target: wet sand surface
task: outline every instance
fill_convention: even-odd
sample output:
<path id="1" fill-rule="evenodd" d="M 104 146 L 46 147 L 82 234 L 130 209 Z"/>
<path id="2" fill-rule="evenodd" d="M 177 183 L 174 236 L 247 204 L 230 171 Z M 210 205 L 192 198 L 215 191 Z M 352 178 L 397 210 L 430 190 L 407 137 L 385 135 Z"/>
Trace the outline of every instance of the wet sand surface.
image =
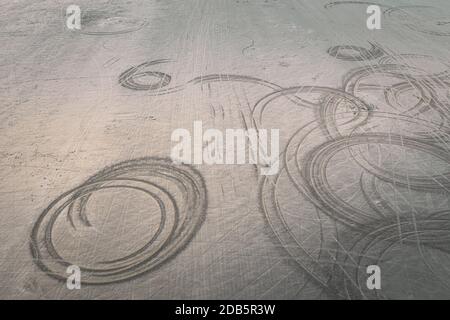
<path id="1" fill-rule="evenodd" d="M 450 3 L 446 1 L 387 1 L 376 3 L 382 8 L 381 30 L 367 30 L 367 1 L 198 0 L 144 1 L 1 1 L 0 17 L 0 218 L 0 299 L 389 299 L 450 298 L 450 149 Z M 202 121 L 204 129 L 280 129 L 280 169 L 276 175 L 262 176 L 258 165 L 177 165 L 170 160 L 172 132 L 179 127 L 192 130 L 194 121 Z M 81 30 L 68 30 L 65 25 L 65 9 L 73 3 L 82 8 Z M 368 265 L 381 267 L 381 290 L 369 290 L 366 285 Z M 70 264 L 81 266 L 81 290 L 68 290 L 66 284 Z"/>

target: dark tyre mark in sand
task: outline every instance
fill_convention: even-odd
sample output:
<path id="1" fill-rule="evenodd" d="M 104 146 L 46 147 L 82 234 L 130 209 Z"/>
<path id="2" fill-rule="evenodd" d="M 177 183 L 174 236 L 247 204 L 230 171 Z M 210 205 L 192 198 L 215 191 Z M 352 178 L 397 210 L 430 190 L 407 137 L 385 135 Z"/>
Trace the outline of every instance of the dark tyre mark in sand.
<path id="1" fill-rule="evenodd" d="M 31 250 L 35 263 L 50 276 L 62 280 L 67 279 L 66 268 L 73 263 L 65 260 L 56 248 L 52 234 L 56 222 L 66 211 L 71 225 L 73 226 L 74 215 L 78 216 L 85 226 L 90 226 L 89 219 L 86 212 L 86 207 L 92 194 L 99 190 L 120 189 L 131 189 L 142 192 L 158 204 L 161 216 L 160 224 L 157 231 L 147 243 L 126 256 L 112 260 L 95 262 L 94 266 L 85 267 L 80 266 L 82 273 L 82 283 L 89 284 L 107 284 L 131 279 L 161 266 L 174 256 L 188 244 L 204 220 L 207 203 L 206 189 L 202 176 L 192 167 L 184 165 L 174 165 L 170 160 L 155 158 L 143 158 L 116 164 L 101 171 L 79 186 L 63 194 L 55 200 L 45 209 L 36 222 L 31 233 Z M 96 213 L 89 211 L 89 216 Z"/>

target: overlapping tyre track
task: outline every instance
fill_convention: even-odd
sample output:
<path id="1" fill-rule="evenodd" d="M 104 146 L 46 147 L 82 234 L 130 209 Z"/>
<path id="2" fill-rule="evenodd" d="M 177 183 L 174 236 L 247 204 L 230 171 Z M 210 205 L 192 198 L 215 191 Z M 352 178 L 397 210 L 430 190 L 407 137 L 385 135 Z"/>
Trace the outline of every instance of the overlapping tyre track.
<path id="1" fill-rule="evenodd" d="M 168 94 L 184 90 L 186 86 L 221 81 L 235 81 L 261 85 L 274 90 L 258 100 L 252 110 L 252 125 L 256 128 L 261 128 L 265 110 L 282 98 L 286 98 L 301 110 L 314 110 L 319 117 L 298 130 L 290 139 L 282 155 L 283 161 L 282 172 L 285 172 L 298 191 L 331 219 L 349 228 L 367 234 L 391 221 L 394 211 L 386 202 L 381 209 L 365 195 L 372 212 L 356 208 L 339 197 L 327 181 L 326 167 L 335 153 L 347 152 L 356 166 L 375 179 L 391 183 L 400 188 L 407 188 L 428 192 L 448 192 L 450 174 L 445 173 L 434 176 L 414 176 L 391 172 L 376 165 L 362 156 L 358 149 L 371 144 L 396 146 L 426 153 L 448 164 L 448 132 L 446 103 L 440 100 L 435 91 L 438 86 L 447 87 L 448 69 L 433 75 L 398 61 L 410 55 L 389 56 L 384 50 L 368 53 L 363 50 L 355 49 L 361 52 L 360 58 L 366 60 L 381 58 L 376 65 L 355 68 L 344 77 L 342 88 L 307 86 L 284 88 L 264 80 L 248 76 L 224 74 L 213 74 L 195 78 L 184 84 L 169 87 L 171 80 L 169 75 L 153 70 L 144 69 L 170 60 L 151 61 L 129 69 L 121 75 L 119 82 L 124 87 L 136 90 L 144 90 L 153 95 Z M 260 203 L 268 223 L 281 244 L 310 278 L 311 282 L 319 285 L 328 294 L 341 298 L 364 297 L 353 278 L 349 281 L 345 263 L 339 263 L 340 249 L 335 249 L 334 255 L 328 250 L 320 249 L 317 255 L 313 255 L 298 241 L 285 220 L 276 194 L 280 175 L 265 178 L 260 187 Z M 402 121 L 425 127 L 424 131 L 403 132 L 397 135 L 390 132 L 358 132 L 359 128 L 369 125 L 374 118 L 390 121 Z M 358 97 L 361 90 L 382 90 L 386 104 L 391 107 L 394 113 L 374 111 L 377 107 Z M 412 89 L 421 94 L 419 101 L 402 116 L 395 112 L 404 112 L 397 108 L 399 95 L 407 93 Z M 321 134 L 324 138 L 321 144 L 300 157 L 302 143 L 310 134 Z M 376 80 L 372 86 L 365 83 L 373 76 L 387 76 L 398 82 L 390 86 L 382 88 Z M 439 123 L 418 119 L 416 115 L 431 111 L 442 115 Z M 158 83 L 150 85 L 137 85 L 135 79 L 146 74 L 160 79 Z M 310 94 L 322 96 L 318 101 L 313 101 L 302 96 Z M 353 289 L 348 287 L 349 283 L 353 283 Z M 338 238 L 338 232 L 333 237 Z M 350 293 L 356 290 L 358 294 Z"/>
<path id="2" fill-rule="evenodd" d="M 428 249 L 441 251 L 445 254 L 449 254 L 448 245 L 450 239 L 449 235 L 450 223 L 449 215 L 450 209 L 432 213 L 426 217 L 419 218 L 415 221 L 403 218 L 399 220 L 394 218 L 388 218 L 384 220 L 384 224 L 380 226 L 372 226 L 371 231 L 363 234 L 355 240 L 349 250 L 343 253 L 337 263 L 345 266 L 345 276 L 341 271 L 337 271 L 340 275 L 345 292 L 349 294 L 349 298 L 354 299 L 370 298 L 389 299 L 389 295 L 380 290 L 370 291 L 366 290 L 366 281 L 367 275 L 365 271 L 367 265 L 381 265 L 386 262 L 384 257 L 388 251 L 399 245 L 415 247 L 418 253 L 417 259 L 421 261 L 432 275 L 441 280 L 441 283 L 448 289 L 450 289 L 450 283 L 445 275 L 440 274 L 436 272 L 435 267 L 427 258 L 424 252 Z"/>
<path id="3" fill-rule="evenodd" d="M 395 211 L 389 204 L 379 199 L 376 204 L 365 194 L 370 210 L 357 208 L 340 197 L 331 186 L 327 178 L 327 167 L 334 155 L 340 152 L 349 152 L 349 159 L 358 158 L 358 152 L 351 149 L 364 145 L 383 144 L 416 150 L 432 155 L 446 163 L 450 162 L 449 151 L 441 146 L 417 138 L 387 133 L 356 133 L 334 138 L 327 137 L 326 141 L 301 156 L 304 140 L 316 131 L 321 131 L 316 122 L 312 122 L 299 130 L 289 141 L 283 154 L 284 164 L 282 170 L 286 172 L 296 189 L 312 203 L 320 212 L 325 213 L 328 217 L 352 230 L 367 234 L 377 228 L 381 228 L 394 219 L 396 215 Z M 330 256 L 326 259 L 313 257 L 298 242 L 283 217 L 282 205 L 277 202 L 277 186 L 279 176 L 265 178 L 262 184 L 260 195 L 263 210 L 268 221 L 278 238 L 304 271 L 310 275 L 311 280 L 323 287 L 325 291 L 335 297 L 358 298 L 363 298 L 358 287 L 358 295 L 349 295 L 350 289 L 342 286 L 343 277 L 347 286 L 353 285 L 355 290 L 355 280 L 348 279 L 347 261 L 338 261 L 338 254 Z M 397 187 L 410 188 L 426 192 L 435 191 L 448 193 L 449 174 L 445 173 L 434 177 L 426 176 L 421 177 L 403 176 L 398 173 L 388 172 L 374 166 L 363 163 L 359 159 L 353 163 L 363 169 L 364 174 L 383 181 L 393 184 Z M 354 252 L 355 248 L 349 248 L 342 251 L 346 254 L 361 254 Z M 390 119 L 388 114 L 373 114 L 370 116 Z M 426 224 L 427 217 L 421 217 Z M 330 265 L 335 267 L 330 271 Z M 412 224 L 414 220 L 407 220 Z M 332 235 L 337 239 L 339 235 Z M 360 265 L 360 269 L 366 266 Z M 354 118 L 352 113 L 349 117 Z M 412 122 L 416 120 L 409 118 Z"/>
<path id="4" fill-rule="evenodd" d="M 361 283 L 361 271 L 367 264 L 363 258 L 369 249 L 382 242 L 373 263 L 378 263 L 384 252 L 397 243 L 401 229 L 401 240 L 415 244 L 435 246 L 450 243 L 449 211 L 435 212 L 417 218 L 395 217 L 395 210 L 375 192 L 377 180 L 392 184 L 396 187 L 428 192 L 449 193 L 450 173 L 446 172 L 433 176 L 403 174 L 385 169 L 363 155 L 360 149 L 369 145 L 389 145 L 422 152 L 449 165 L 449 104 L 435 92 L 440 88 L 449 88 L 449 69 L 432 74 L 400 62 L 413 55 L 392 55 L 377 45 L 372 44 L 370 49 L 349 45 L 334 46 L 327 53 L 338 59 L 354 62 L 379 60 L 373 65 L 355 68 L 346 75 L 340 88 L 309 86 L 285 88 L 269 81 L 245 75 L 217 74 L 196 77 L 185 83 L 171 86 L 173 80 L 171 75 L 152 68 L 172 61 L 167 59 L 148 61 L 126 70 L 119 76 L 119 85 L 131 90 L 144 91 L 150 95 L 160 95 L 178 92 L 190 85 L 228 81 L 255 84 L 269 88 L 273 91 L 259 99 L 253 107 L 251 123 L 256 128 L 261 128 L 265 110 L 283 96 L 301 110 L 314 110 L 317 118 L 298 129 L 289 139 L 280 157 L 282 163 L 279 175 L 263 178 L 259 190 L 261 208 L 269 225 L 280 243 L 315 284 L 332 296 L 343 298 L 364 298 L 369 295 Z M 90 225 L 86 207 L 92 194 L 99 190 L 126 188 L 143 192 L 158 203 L 161 213 L 161 224 L 154 237 L 142 247 L 119 259 L 97 262 L 96 267 L 83 267 L 83 282 L 89 284 L 108 284 L 131 279 L 164 264 L 188 243 L 201 224 L 206 213 L 206 188 L 200 174 L 191 167 L 174 165 L 168 159 L 144 158 L 120 163 L 99 172 L 80 186 L 61 195 L 46 208 L 34 225 L 31 236 L 31 248 L 36 264 L 49 275 L 58 279 L 66 279 L 66 267 L 72 263 L 64 260 L 53 244 L 52 229 L 57 218 L 66 213 L 71 226 L 75 227 L 74 218 L 79 219 L 86 227 Z M 325 237 L 321 237 L 320 249 L 314 254 L 302 246 L 289 226 L 277 195 L 281 174 L 286 174 L 294 188 L 321 213 L 340 226 L 330 236 L 337 240 L 332 244 L 325 243 Z M 327 169 L 334 156 L 341 152 L 348 153 L 348 161 L 362 172 L 359 184 L 368 209 L 358 208 L 340 197 L 329 181 Z M 398 121 L 426 127 L 423 131 L 398 132 L 374 131 L 369 127 L 372 122 L 380 119 L 395 126 Z M 391 107 L 390 113 L 376 111 L 377 107 L 364 100 L 360 92 L 368 90 L 382 90 L 386 105 Z M 405 110 L 400 109 L 399 96 L 412 90 L 421 94 L 418 102 Z M 180 204 L 166 187 L 156 183 L 157 179 L 164 179 L 183 194 L 184 201 Z M 339 243 L 341 230 L 360 233 L 360 237 L 351 243 Z M 396 80 L 395 84 L 383 88 L 374 78 L 368 86 L 367 81 L 376 76 L 389 77 Z M 428 112 L 440 115 L 441 122 L 427 121 L 417 117 Z M 376 4 L 369 2 L 343 1 L 329 4 L 327 9 L 339 4 Z M 320 101 L 313 101 L 301 96 L 309 94 L 321 95 Z M 387 8 L 385 15 L 394 12 L 394 8 Z M 357 54 L 345 54 L 348 49 Z M 155 78 L 151 83 L 143 79 Z M 381 293 L 378 297 L 388 297 Z"/>
<path id="5" fill-rule="evenodd" d="M 31 250 L 35 263 L 50 276 L 62 280 L 67 278 L 66 268 L 74 262 L 65 260 L 60 252 L 56 248 L 52 234 L 56 221 L 67 214 L 72 223 L 66 226 L 73 226 L 73 215 L 80 216 L 83 223 L 89 226 L 89 218 L 85 210 L 90 198 L 96 191 L 112 189 L 121 190 L 131 189 L 141 192 L 158 203 L 161 216 L 160 224 L 158 229 L 147 243 L 126 256 L 117 259 L 106 261 L 96 261 L 93 267 L 80 266 L 82 273 L 82 284 L 108 284 L 131 279 L 142 274 L 161 266 L 174 256 L 187 245 L 201 225 L 205 217 L 207 202 L 206 189 L 202 176 L 192 167 L 184 165 L 174 165 L 169 159 L 149 158 L 142 158 L 123 162 L 106 168 L 93 176 L 81 185 L 61 195 L 48 206 L 39 217 L 34 226 L 31 235 Z M 182 194 L 182 201 L 176 199 L 175 194 Z"/>
<path id="6" fill-rule="evenodd" d="M 354 264 L 353 257 L 364 257 L 365 251 L 361 247 L 350 242 L 341 244 L 338 239 L 342 230 L 348 229 L 368 237 L 379 230 L 389 229 L 390 234 L 381 232 L 377 237 L 391 246 L 397 243 L 399 225 L 403 228 L 405 239 L 416 245 L 449 244 L 450 225 L 448 224 L 449 210 L 419 215 L 416 211 L 399 219 L 396 210 L 378 194 L 377 181 L 383 181 L 395 187 L 429 193 L 449 194 L 450 190 L 449 107 L 449 102 L 436 93 L 441 88 L 448 91 L 449 69 L 434 73 L 408 65 L 407 58 L 430 58 L 424 55 L 404 54 L 390 55 L 385 51 L 377 56 L 379 60 L 376 64 L 352 69 L 343 79 L 343 87 L 338 89 L 306 86 L 277 90 L 260 99 L 252 110 L 255 127 L 262 127 L 265 110 L 280 97 L 300 95 L 305 93 L 322 94 L 322 98 L 317 103 L 302 99 L 299 105 L 306 110 L 316 109 L 317 119 L 299 128 L 288 141 L 281 155 L 283 163 L 280 175 L 263 178 L 260 190 L 261 207 L 270 226 L 280 242 L 311 280 L 332 296 L 343 298 L 389 298 L 389 293 L 371 294 L 361 282 L 361 273 L 366 277 L 365 266 L 376 263 L 380 260 Z M 326 258 L 322 248 L 332 245 L 321 242 L 318 256 L 313 255 L 297 239 L 284 216 L 283 207 L 277 195 L 280 176 L 286 173 L 296 190 L 320 211 L 344 227 L 332 234 L 341 248 Z M 374 160 L 364 157 L 361 149 L 370 145 L 381 146 L 392 146 L 428 155 L 440 160 L 444 171 L 436 175 L 423 175 L 395 172 L 377 165 Z M 348 158 L 362 173 L 359 183 L 362 195 L 367 204 L 365 209 L 358 208 L 340 197 L 327 179 L 327 168 L 333 156 L 341 152 L 348 152 Z M 384 94 L 385 104 L 390 107 L 389 112 L 377 110 L 378 106 L 365 101 L 361 91 L 378 89 Z M 413 90 L 421 95 L 415 105 L 410 106 L 406 111 L 398 108 L 400 95 L 409 93 Z M 356 58 L 339 57 L 349 61 L 368 61 L 373 57 L 368 54 L 362 54 Z M 378 76 L 390 77 L 395 83 L 382 86 L 377 79 L 370 79 Z M 428 114 L 439 114 L 439 122 L 429 118 Z M 363 186 L 363 177 L 370 180 L 370 187 Z M 338 46 L 330 49 L 333 57 L 338 51 Z M 442 277 L 446 275 L 438 275 L 429 264 L 432 275 Z M 356 51 L 367 52 L 350 46 L 342 46 Z M 342 107 L 344 100 L 348 108 Z M 435 221 L 439 214 L 440 222 Z M 418 259 L 426 259 L 422 255 Z"/>
<path id="7" fill-rule="evenodd" d="M 363 229 L 374 218 L 371 216 L 367 216 L 365 212 L 361 210 L 357 210 L 344 201 L 335 196 L 326 178 L 327 165 L 332 157 L 338 152 L 354 146 L 373 144 L 382 144 L 395 145 L 406 148 L 413 148 L 432 155 L 448 163 L 450 168 L 450 159 L 447 151 L 423 141 L 416 139 L 390 133 L 369 133 L 335 139 L 322 145 L 312 152 L 303 160 L 302 171 L 305 180 L 312 195 L 320 205 L 320 209 L 350 225 L 359 229 Z M 375 170 L 369 166 L 363 166 L 367 171 L 383 181 L 394 183 L 399 186 L 414 188 L 419 190 L 440 189 L 450 190 L 450 174 L 441 175 L 433 177 L 424 177 L 404 176 L 381 169 Z"/>
<path id="8" fill-rule="evenodd" d="M 376 62 L 372 65 L 352 69 L 344 78 L 342 88 L 334 88 L 311 86 L 284 88 L 265 80 L 242 75 L 214 74 L 195 78 L 183 84 L 170 87 L 171 79 L 170 75 L 145 68 L 170 61 L 164 60 L 151 61 L 129 69 L 120 76 L 119 83 L 128 89 L 145 90 L 151 95 L 168 94 L 184 90 L 187 86 L 213 82 L 234 81 L 261 85 L 274 91 L 259 99 L 252 109 L 252 126 L 261 129 L 265 110 L 282 97 L 286 98 L 301 110 L 315 110 L 317 119 L 299 128 L 288 141 L 281 155 L 282 161 L 281 170 L 278 175 L 264 178 L 259 189 L 260 204 L 269 225 L 280 243 L 315 284 L 334 297 L 347 298 L 364 298 L 372 296 L 361 284 L 360 274 L 366 265 L 362 258 L 369 247 L 378 241 L 386 243 L 385 250 L 378 251 L 379 259 L 389 247 L 398 242 L 398 228 L 402 229 L 403 239 L 414 244 L 431 245 L 449 242 L 448 210 L 413 218 L 403 217 L 399 220 L 393 207 L 380 196 L 376 185 L 378 180 L 402 188 L 426 192 L 449 193 L 450 175 L 447 171 L 435 176 L 403 174 L 383 168 L 370 159 L 364 157 L 360 149 L 369 145 L 388 145 L 421 152 L 434 157 L 447 165 L 449 161 L 449 104 L 436 93 L 440 88 L 449 89 L 449 69 L 433 73 L 409 65 L 406 60 L 422 55 L 406 54 L 391 54 L 377 44 L 370 43 L 370 49 L 352 45 L 340 45 L 329 48 L 328 53 L 337 59 L 353 62 Z M 337 240 L 332 244 L 326 244 L 323 235 L 318 252 L 313 253 L 302 245 L 288 225 L 277 195 L 280 176 L 285 173 L 298 192 L 331 220 L 344 227 L 336 228 L 331 237 Z M 327 178 L 327 168 L 333 156 L 344 151 L 354 166 L 362 170 L 361 178 L 358 182 L 367 205 L 367 209 L 358 208 L 340 197 L 333 188 Z M 415 128 L 409 132 L 403 127 L 401 132 L 373 131 L 370 126 L 374 119 L 392 124 L 389 131 L 401 121 Z M 388 110 L 377 110 L 377 106 L 365 101 L 361 93 L 368 90 L 381 90 Z M 341 230 L 355 231 L 362 236 L 351 243 L 339 243 Z M 400 95 L 419 94 L 417 102 L 405 110 L 400 102 Z M 328 4 L 326 8 L 342 4 L 378 4 L 372 2 L 342 1 Z M 159 81 L 152 84 L 139 84 L 139 78 L 150 75 Z M 384 86 L 377 81 L 377 77 L 387 77 L 394 80 L 395 84 Z M 395 7 L 381 5 L 385 15 L 394 18 Z M 313 101 L 303 97 L 309 94 L 321 95 L 320 101 Z M 438 115 L 439 121 L 427 120 L 429 113 Z M 371 186 L 364 185 L 365 179 L 369 179 Z M 318 144 L 311 146 L 319 135 Z M 354 264 L 354 257 L 359 257 L 358 263 Z M 375 297 L 389 297 L 381 293 Z M 426 130 L 416 131 L 421 126 Z"/>
<path id="9" fill-rule="evenodd" d="M 360 46 L 348 45 L 342 45 L 334 46 L 328 49 L 327 53 L 334 58 L 346 61 L 364 61 L 373 60 L 382 57 L 385 53 L 382 48 L 374 44 L 369 42 L 371 47 L 368 49 Z"/>

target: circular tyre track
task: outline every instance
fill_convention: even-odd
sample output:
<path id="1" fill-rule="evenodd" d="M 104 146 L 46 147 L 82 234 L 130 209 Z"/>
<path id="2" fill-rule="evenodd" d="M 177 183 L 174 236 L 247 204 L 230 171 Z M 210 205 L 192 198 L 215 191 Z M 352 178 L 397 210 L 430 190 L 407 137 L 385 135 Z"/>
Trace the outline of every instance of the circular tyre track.
<path id="1" fill-rule="evenodd" d="M 338 152 L 356 146 L 371 144 L 385 144 L 403 147 L 421 151 L 430 154 L 443 161 L 450 163 L 450 159 L 447 151 L 423 141 L 390 133 L 367 133 L 348 137 L 339 138 L 321 145 L 306 157 L 302 166 L 303 177 L 308 184 L 308 188 L 311 194 L 318 202 L 323 211 L 331 216 L 337 216 L 350 225 L 356 226 L 364 228 L 368 222 L 373 221 L 373 217 L 367 214 L 363 211 L 355 208 L 336 196 L 328 183 L 326 170 L 331 158 Z M 448 174 L 444 174 L 430 177 L 404 175 L 378 168 L 374 169 L 370 164 L 363 164 L 362 167 L 384 181 L 394 183 L 399 186 L 408 187 L 421 190 L 450 189 L 450 178 Z"/>
<path id="2" fill-rule="evenodd" d="M 131 17 L 126 17 L 118 16 L 110 17 L 104 16 L 87 23 L 84 26 L 82 16 L 82 24 L 81 29 L 76 32 L 86 35 L 101 36 L 117 35 L 129 33 L 137 31 L 141 29 L 147 25 L 147 21 L 142 19 Z"/>
<path id="3" fill-rule="evenodd" d="M 351 45 L 340 45 L 331 47 L 327 51 L 328 54 L 333 57 L 340 60 L 351 61 L 364 61 L 378 59 L 384 55 L 384 51 L 379 47 L 371 43 L 370 44 L 371 46 L 369 50 L 363 47 Z"/>
<path id="4" fill-rule="evenodd" d="M 315 110 L 319 113 L 319 122 L 326 133 L 331 137 L 339 137 L 344 128 L 349 125 L 353 128 L 359 124 L 366 121 L 372 108 L 362 100 L 342 90 L 327 87 L 311 86 L 302 86 L 300 87 L 294 87 L 275 91 L 261 98 L 255 105 L 252 111 L 252 116 L 257 127 L 262 126 L 262 122 L 265 110 L 272 102 L 280 98 L 285 97 L 296 98 L 296 105 Z M 320 102 L 314 102 L 303 98 L 298 95 L 306 94 L 321 95 Z M 352 118 L 347 120 L 343 123 L 338 123 L 339 113 L 352 114 Z M 337 111 L 344 105 L 345 111 Z"/>
<path id="5" fill-rule="evenodd" d="M 134 67 L 132 67 L 123 72 L 119 77 L 119 83 L 124 87 L 133 90 L 157 90 L 162 88 L 168 85 L 171 80 L 171 76 L 167 74 L 161 72 L 151 71 L 141 71 L 141 69 L 155 65 L 166 63 L 170 62 L 170 60 L 165 59 L 161 59 L 148 62 L 146 62 Z M 157 82 L 148 83 L 144 83 L 139 81 L 139 79 L 144 77 L 151 77 L 157 79 Z"/>
<path id="6" fill-rule="evenodd" d="M 92 266 L 79 266 L 82 273 L 81 282 L 85 284 L 108 284 L 131 279 L 156 268 L 161 266 L 174 256 L 188 244 L 204 220 L 207 203 L 206 189 L 202 176 L 192 167 L 185 165 L 175 165 L 169 159 L 149 158 L 142 158 L 116 164 L 101 171 L 78 187 L 64 193 L 51 203 L 42 213 L 37 220 L 32 229 L 30 245 L 33 258 L 36 264 L 50 276 L 64 281 L 67 277 L 66 268 L 74 263 L 65 260 L 57 247 L 53 237 L 53 230 L 57 220 L 66 214 L 73 227 L 73 215 L 78 215 L 84 224 L 90 226 L 89 219 L 86 212 L 86 206 L 90 198 L 96 191 L 117 190 L 126 190 L 130 189 L 141 192 L 158 204 L 161 217 L 159 226 L 149 241 L 132 252 L 120 258 L 106 261 L 95 261 Z"/>
<path id="7" fill-rule="evenodd" d="M 335 277 L 344 280 L 344 286 L 352 299 L 372 298 L 389 299 L 389 291 L 380 290 L 367 290 L 366 283 L 367 278 L 366 267 L 369 265 L 375 265 L 382 266 L 389 262 L 388 257 L 388 252 L 400 245 L 402 249 L 406 246 L 415 247 L 419 253 L 415 258 L 423 264 L 430 274 L 439 279 L 442 284 L 448 288 L 450 284 L 448 280 L 448 274 L 442 274 L 443 270 L 438 270 L 439 262 L 435 261 L 436 265 L 433 265 L 431 260 L 425 257 L 426 249 L 432 249 L 440 251 L 444 254 L 449 254 L 448 245 L 450 241 L 449 233 L 450 229 L 449 210 L 431 213 L 428 217 L 415 220 L 398 220 L 394 218 L 389 219 L 385 219 L 383 224 L 375 227 L 369 232 L 357 237 L 353 243 L 341 256 L 337 263 L 345 267 L 336 273 Z M 401 262 L 411 264 L 411 256 L 403 256 Z"/>
<path id="8" fill-rule="evenodd" d="M 395 64 L 379 64 L 381 65 L 369 66 L 353 69 L 345 75 L 343 82 L 343 90 L 355 96 L 359 96 L 360 92 L 364 90 L 364 86 L 377 90 L 382 90 L 387 105 L 398 112 L 415 117 L 427 112 L 432 112 L 438 117 L 441 124 L 439 131 L 446 126 L 449 118 L 448 113 L 448 106 L 438 97 L 437 90 L 447 84 L 438 78 L 439 74 L 427 75 L 426 71 L 405 65 Z M 414 96 L 418 100 L 412 105 L 403 106 L 400 100 L 400 96 L 408 94 Z M 380 85 L 383 81 L 377 76 L 397 81 L 398 82 L 387 87 Z M 430 133 L 410 132 L 413 134 L 431 140 Z M 366 82 L 370 83 L 369 87 Z M 398 108 L 407 109 L 402 110 Z M 447 134 L 447 132 L 442 133 Z"/>

